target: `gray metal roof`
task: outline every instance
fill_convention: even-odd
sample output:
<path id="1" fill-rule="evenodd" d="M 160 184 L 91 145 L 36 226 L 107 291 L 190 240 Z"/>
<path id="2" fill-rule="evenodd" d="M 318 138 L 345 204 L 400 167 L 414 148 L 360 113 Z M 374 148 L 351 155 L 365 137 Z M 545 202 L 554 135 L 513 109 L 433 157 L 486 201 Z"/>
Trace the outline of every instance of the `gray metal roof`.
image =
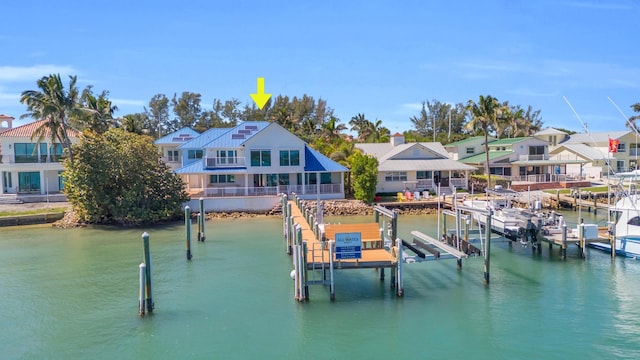
<path id="1" fill-rule="evenodd" d="M 579 143 L 568 143 L 557 146 L 557 148 L 553 150 L 554 154 L 558 149 L 566 148 L 565 149 L 578 155 L 584 158 L 591 160 L 602 160 L 607 159 L 608 155 L 597 149 L 585 144 Z"/>
<path id="2" fill-rule="evenodd" d="M 203 149 L 204 145 L 232 130 L 232 128 L 211 128 L 206 131 L 199 136 L 190 141 L 187 142 L 178 147 L 180 149 Z"/>
<path id="3" fill-rule="evenodd" d="M 566 144 L 573 143 L 580 143 L 589 145 L 594 144 L 607 144 L 609 139 L 618 139 L 633 131 L 629 130 L 624 131 L 597 132 L 585 133 L 579 133 L 571 135 L 569 139 L 565 142 Z"/>
<path id="4" fill-rule="evenodd" d="M 180 174 L 213 174 L 242 173 L 246 173 L 247 171 L 246 167 L 238 168 L 211 169 L 205 169 L 203 161 L 195 161 L 187 165 L 174 171 L 175 173 Z"/>
<path id="5" fill-rule="evenodd" d="M 238 148 L 248 140 L 270 125 L 276 123 L 272 123 L 264 121 L 246 121 L 236 126 L 226 133 L 212 140 L 204 145 L 205 148 Z"/>
<path id="6" fill-rule="evenodd" d="M 445 171 L 449 170 L 454 171 L 465 171 L 463 170 L 473 171 L 477 168 L 451 159 L 433 159 L 431 160 L 392 160 L 381 163 L 378 167 L 378 171 L 406 171 L 410 170 L 414 171 Z"/>
<path id="7" fill-rule="evenodd" d="M 567 133 L 557 129 L 550 127 L 549 127 L 537 132 L 532 136 L 552 135 L 559 135 L 557 134 L 567 135 Z"/>

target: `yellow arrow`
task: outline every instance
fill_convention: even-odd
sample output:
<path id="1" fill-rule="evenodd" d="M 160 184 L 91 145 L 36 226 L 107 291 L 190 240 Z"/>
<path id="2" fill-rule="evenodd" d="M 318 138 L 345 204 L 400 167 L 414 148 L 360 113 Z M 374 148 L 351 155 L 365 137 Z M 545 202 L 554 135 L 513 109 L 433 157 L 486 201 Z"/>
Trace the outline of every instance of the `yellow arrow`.
<path id="1" fill-rule="evenodd" d="M 250 95 L 260 110 L 261 109 L 262 109 L 271 96 L 271 94 L 267 93 L 266 95 L 264 92 L 264 78 L 260 77 L 258 78 L 257 79 L 257 93 L 253 94 L 250 94 Z"/>

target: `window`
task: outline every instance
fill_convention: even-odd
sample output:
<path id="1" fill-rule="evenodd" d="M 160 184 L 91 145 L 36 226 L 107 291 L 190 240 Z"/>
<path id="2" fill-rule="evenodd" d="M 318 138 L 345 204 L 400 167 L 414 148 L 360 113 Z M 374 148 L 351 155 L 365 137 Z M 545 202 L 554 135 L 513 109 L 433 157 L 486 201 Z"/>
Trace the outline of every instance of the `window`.
<path id="1" fill-rule="evenodd" d="M 640 217 L 635 217 L 631 219 L 630 219 L 627 224 L 629 225 L 640 226 Z"/>
<path id="2" fill-rule="evenodd" d="M 171 162 L 178 162 L 179 160 L 178 154 L 178 150 L 169 150 L 168 153 L 168 161 Z"/>
<path id="3" fill-rule="evenodd" d="M 620 152 L 626 152 L 626 144 L 624 143 L 620 143 L 619 142 L 617 151 Z"/>
<path id="4" fill-rule="evenodd" d="M 431 171 L 417 171 L 416 173 L 416 177 L 418 180 L 427 179 L 431 179 L 432 177 Z"/>
<path id="5" fill-rule="evenodd" d="M 188 150 L 188 159 L 201 159 L 203 156 L 203 150 Z"/>
<path id="6" fill-rule="evenodd" d="M 466 154 L 474 154 L 475 152 L 473 147 L 470 147 L 466 148 Z"/>
<path id="7" fill-rule="evenodd" d="M 250 154 L 251 160 L 251 166 L 271 166 L 271 155 L 270 150 L 252 150 Z M 275 185 L 270 185 L 273 186 Z"/>
<path id="8" fill-rule="evenodd" d="M 51 155 L 51 161 L 60 161 L 61 158 L 63 154 L 63 149 L 62 144 L 57 143 L 50 145 L 49 151 Z"/>
<path id="9" fill-rule="evenodd" d="M 529 155 L 544 155 L 545 153 L 545 146 L 529 146 Z"/>
<path id="10" fill-rule="evenodd" d="M 331 173 L 321 173 L 321 184 L 331 184 Z"/>
<path id="11" fill-rule="evenodd" d="M 40 149 L 39 150 L 40 157 L 40 162 L 47 162 L 47 144 L 45 143 L 40 143 L 39 145 Z"/>
<path id="12" fill-rule="evenodd" d="M 407 173 L 405 172 L 387 172 L 385 175 L 385 181 L 389 182 L 406 181 L 407 181 Z"/>
<path id="13" fill-rule="evenodd" d="M 280 153 L 280 166 L 298 166 L 300 165 L 299 154 L 299 150 L 281 150 Z"/>
<path id="14" fill-rule="evenodd" d="M 279 174 L 279 185 L 289 185 L 290 183 L 290 181 L 289 174 Z"/>
<path id="15" fill-rule="evenodd" d="M 277 186 L 278 184 L 278 175 L 276 174 L 268 174 L 266 175 L 267 181 L 267 186 Z"/>
<path id="16" fill-rule="evenodd" d="M 216 156 L 218 159 L 218 164 L 236 164 L 237 162 L 237 152 L 234 150 L 217 150 L 216 152 Z"/>
<path id="17" fill-rule="evenodd" d="M 40 172 L 18 172 L 19 184 L 19 192 L 40 192 Z"/>
<path id="18" fill-rule="evenodd" d="M 36 144 L 32 143 L 14 143 L 15 159 L 15 163 L 34 163 L 38 162 L 38 159 L 36 151 Z"/>
<path id="19" fill-rule="evenodd" d="M 235 179 L 234 175 L 210 175 L 210 183 L 214 184 L 235 183 Z"/>

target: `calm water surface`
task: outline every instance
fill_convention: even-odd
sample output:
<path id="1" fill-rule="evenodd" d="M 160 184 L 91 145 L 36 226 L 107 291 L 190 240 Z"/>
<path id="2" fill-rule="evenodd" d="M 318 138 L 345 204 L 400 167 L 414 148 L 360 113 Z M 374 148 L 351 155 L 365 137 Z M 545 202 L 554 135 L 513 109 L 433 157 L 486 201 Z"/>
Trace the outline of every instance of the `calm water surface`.
<path id="1" fill-rule="evenodd" d="M 184 227 L 179 225 L 134 230 L 85 228 L 62 231 L 45 226 L 0 229 L 0 355 L 2 359 L 124 359 L 143 358 L 166 359 L 189 358 L 218 359 L 291 359 L 303 357 L 314 359 L 421 359 L 425 358 L 478 359 L 579 359 L 640 358 L 640 306 L 640 261 L 620 258 L 611 261 L 608 254 L 588 249 L 587 260 L 578 259 L 576 248 L 569 248 L 567 262 L 561 260 L 557 247 L 551 253 L 545 245 L 541 256 L 515 242 L 495 241 L 492 245 L 490 286 L 482 284 L 483 258 L 466 259 L 460 272 L 454 260 L 434 261 L 404 266 L 405 297 L 397 298 L 389 288 L 389 278 L 382 284 L 373 269 L 336 271 L 336 302 L 330 302 L 327 287 L 311 286 L 309 303 L 294 302 L 290 257 L 285 254 L 280 217 L 207 221 L 207 242 L 193 242 L 194 258 L 189 262 L 185 260 Z M 155 310 L 152 316 L 137 317 L 138 265 L 142 260 L 142 231 L 151 233 Z M 436 216 L 400 216 L 399 235 L 409 239 L 412 229 L 435 235 Z M 357 222 L 371 221 L 373 217 L 353 217 L 346 219 L 331 218 L 327 221 Z M 576 214 L 568 213 L 567 219 L 575 222 Z M 594 221 L 587 213 L 584 221 Z"/>

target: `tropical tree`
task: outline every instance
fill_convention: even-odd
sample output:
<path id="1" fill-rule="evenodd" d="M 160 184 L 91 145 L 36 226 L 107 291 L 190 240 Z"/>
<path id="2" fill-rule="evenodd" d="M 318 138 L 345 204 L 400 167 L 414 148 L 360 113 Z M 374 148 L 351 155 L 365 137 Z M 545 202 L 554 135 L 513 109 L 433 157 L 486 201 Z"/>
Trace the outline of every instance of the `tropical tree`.
<path id="1" fill-rule="evenodd" d="M 124 115 L 120 120 L 119 126 L 126 131 L 129 132 L 141 135 L 149 132 L 146 126 L 149 120 L 146 113 L 137 113 L 133 114 Z"/>
<path id="2" fill-rule="evenodd" d="M 155 94 L 148 103 L 149 108 L 144 109 L 150 124 L 151 135 L 160 138 L 164 134 L 170 132 L 171 127 L 169 109 L 169 99 L 163 94 Z"/>
<path id="3" fill-rule="evenodd" d="M 630 117 L 628 122 L 627 123 L 627 127 L 629 127 L 636 132 L 638 131 L 637 121 L 640 120 L 640 115 L 635 115 Z M 636 103 L 632 105 L 631 106 L 632 110 L 637 113 L 640 113 L 640 103 Z"/>
<path id="4" fill-rule="evenodd" d="M 499 126 L 499 122 L 505 112 L 508 111 L 496 98 L 489 95 L 486 96 L 480 95 L 477 103 L 470 99 L 467 104 L 467 110 L 469 113 L 471 118 L 467 125 L 467 130 L 473 133 L 482 133 L 484 136 L 485 162 L 484 171 L 487 178 L 487 188 L 491 188 L 491 180 L 489 166 L 489 159 L 488 136 L 490 131 L 495 131 Z"/>
<path id="5" fill-rule="evenodd" d="M 366 119 L 365 115 L 362 113 L 358 113 L 357 115 L 353 116 L 349 122 L 350 127 L 351 126 L 350 130 L 357 132 L 358 140 L 362 142 L 367 140 L 366 139 L 370 134 L 371 129 L 371 125 L 370 121 Z"/>
<path id="6" fill-rule="evenodd" d="M 42 78 L 37 81 L 37 86 L 40 90 L 27 90 L 21 93 L 20 101 L 27 106 L 27 113 L 21 116 L 21 119 L 29 117 L 36 119 L 41 119 L 46 120 L 33 132 L 33 136 L 39 144 L 45 137 L 49 136 L 52 142 L 57 142 L 61 144 L 66 151 L 71 165 L 73 164 L 73 152 L 68 132 L 71 128 L 69 124 L 71 120 L 79 115 L 81 111 L 78 105 L 78 90 L 76 86 L 77 76 L 70 76 L 70 81 L 66 90 L 59 74 L 51 74 Z"/>
<path id="7" fill-rule="evenodd" d="M 377 182 L 378 166 L 378 162 L 376 158 L 370 155 L 366 155 L 356 150 L 351 156 L 349 160 L 351 167 L 350 173 L 353 192 L 355 198 L 370 203 L 375 199 L 375 194 Z"/>
<path id="8" fill-rule="evenodd" d="M 113 115 L 118 109 L 108 98 L 109 91 L 104 91 L 97 96 L 91 91 L 91 85 L 83 91 L 81 98 L 81 110 L 75 122 L 77 124 L 76 128 L 81 131 L 87 128 L 92 130 L 100 134 L 105 132 L 110 128 L 115 127 L 116 121 L 113 116 Z"/>
<path id="9" fill-rule="evenodd" d="M 128 224 L 151 223 L 172 219 L 181 216 L 181 205 L 188 200 L 182 180 L 162 161 L 152 138 L 144 135 L 138 135 L 115 127 L 100 135 L 92 131 L 85 131 L 81 142 L 74 147 L 78 156 L 74 167 L 69 166 L 69 158 L 65 162 L 65 194 L 82 221 L 90 223 L 107 223 Z"/>

